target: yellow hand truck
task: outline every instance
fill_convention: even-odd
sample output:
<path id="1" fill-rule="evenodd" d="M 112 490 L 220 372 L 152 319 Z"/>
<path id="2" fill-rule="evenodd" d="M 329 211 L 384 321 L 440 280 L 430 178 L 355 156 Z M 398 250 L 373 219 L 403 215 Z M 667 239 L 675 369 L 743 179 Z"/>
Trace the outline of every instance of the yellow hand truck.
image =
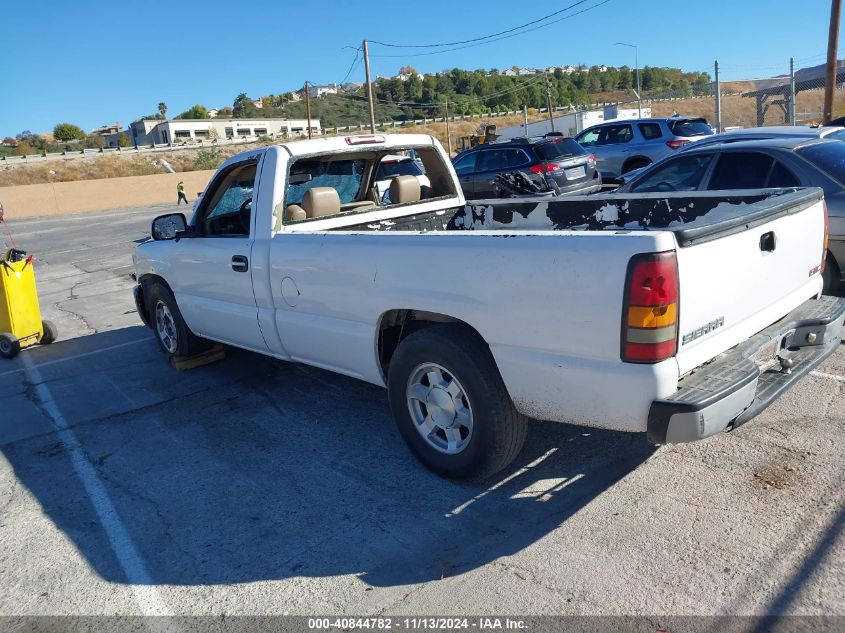
<path id="1" fill-rule="evenodd" d="M 34 257 L 18 249 L 13 247 L 0 257 L 0 356 L 13 359 L 21 349 L 36 344 L 49 344 L 57 339 L 57 329 L 51 322 L 42 320 L 37 294 L 34 270 Z M 3 223 L 3 208 L 0 204 L 0 223 Z"/>

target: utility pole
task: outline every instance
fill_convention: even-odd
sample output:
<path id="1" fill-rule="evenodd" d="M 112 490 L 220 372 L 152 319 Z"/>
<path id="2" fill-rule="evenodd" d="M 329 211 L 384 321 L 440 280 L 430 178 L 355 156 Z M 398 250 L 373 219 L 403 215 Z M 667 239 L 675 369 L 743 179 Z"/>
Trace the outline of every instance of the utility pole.
<path id="1" fill-rule="evenodd" d="M 641 93 L 640 74 L 638 60 L 638 45 L 629 44 L 629 43 L 618 42 L 614 45 L 620 45 L 635 49 L 635 69 L 637 89 L 636 94 L 638 102 L 638 117 L 642 119 L 642 102 Z"/>
<path id="2" fill-rule="evenodd" d="M 547 74 L 544 74 L 545 78 L 548 113 L 549 120 L 551 127 L 551 131 L 554 132 L 555 130 L 555 126 L 552 109 L 551 93 Z"/>
<path id="3" fill-rule="evenodd" d="M 452 153 L 452 145 L 450 129 L 449 115 L 448 102 L 448 98 L 445 102 L 445 121 L 447 137 L 448 150 L 448 154 L 451 159 Z"/>
<path id="4" fill-rule="evenodd" d="M 307 116 L 307 128 L 308 138 L 310 141 L 312 137 L 311 124 L 311 117 L 310 96 L 310 92 L 309 83 L 306 79 L 305 86 L 306 114 Z"/>
<path id="5" fill-rule="evenodd" d="M 368 41 L 365 39 L 362 44 L 363 55 L 364 59 L 368 98 L 370 122 L 370 130 L 373 135 L 376 131 L 375 126 L 374 103 L 372 82 L 371 81 L 368 50 Z"/>
<path id="6" fill-rule="evenodd" d="M 790 96 L 788 113 L 790 125 L 795 126 L 796 124 L 796 102 L 795 77 L 794 58 L 790 57 Z"/>
<path id="7" fill-rule="evenodd" d="M 721 94 L 720 83 L 719 64 L 716 60 L 714 64 L 715 72 L 715 106 L 716 128 L 718 134 L 722 131 L 721 102 Z"/>
<path id="8" fill-rule="evenodd" d="M 841 0 L 832 0 L 831 5 L 831 12 L 829 30 L 828 48 L 823 123 L 827 125 L 833 118 L 833 110 L 834 92 L 836 84 L 837 70 L 837 59 L 839 26 L 841 11 Z"/>
<path id="9" fill-rule="evenodd" d="M 527 132 L 528 132 L 527 127 L 528 129 L 528 110 L 527 105 L 523 105 L 524 130 L 526 136 L 528 135 Z"/>

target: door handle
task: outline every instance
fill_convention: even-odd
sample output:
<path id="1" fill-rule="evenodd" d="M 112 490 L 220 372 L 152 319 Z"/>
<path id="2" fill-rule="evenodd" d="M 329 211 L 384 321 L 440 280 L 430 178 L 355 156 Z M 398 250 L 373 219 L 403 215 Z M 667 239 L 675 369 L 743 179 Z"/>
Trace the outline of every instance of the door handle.
<path id="1" fill-rule="evenodd" d="M 239 272 L 246 272 L 249 270 L 248 257 L 241 255 L 234 255 L 231 260 L 231 266 L 234 271 Z"/>

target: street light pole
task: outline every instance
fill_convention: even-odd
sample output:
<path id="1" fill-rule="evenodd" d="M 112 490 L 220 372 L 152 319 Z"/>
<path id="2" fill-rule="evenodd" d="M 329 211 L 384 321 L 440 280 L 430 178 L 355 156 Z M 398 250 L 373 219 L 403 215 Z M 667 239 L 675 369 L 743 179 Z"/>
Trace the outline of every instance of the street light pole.
<path id="1" fill-rule="evenodd" d="M 629 43 L 617 42 L 616 45 L 621 45 L 635 49 L 635 68 L 637 88 L 636 94 L 638 101 L 638 117 L 642 119 L 642 104 L 641 93 L 640 76 L 638 60 L 638 46 Z"/>

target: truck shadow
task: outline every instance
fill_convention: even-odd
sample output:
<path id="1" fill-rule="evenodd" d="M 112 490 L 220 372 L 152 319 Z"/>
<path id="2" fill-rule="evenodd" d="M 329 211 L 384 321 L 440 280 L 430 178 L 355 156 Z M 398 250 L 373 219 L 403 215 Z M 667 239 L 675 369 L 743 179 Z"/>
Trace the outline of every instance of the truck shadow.
<path id="1" fill-rule="evenodd" d="M 354 575 L 373 587 L 419 583 L 464 573 L 520 551 L 548 535 L 647 459 L 655 449 L 641 436 L 538 421 L 531 425 L 527 445 L 512 467 L 488 481 L 476 484 L 448 482 L 428 472 L 411 457 L 394 426 L 384 390 L 352 379 L 231 349 L 225 361 L 179 374 L 164 362 L 151 338 L 139 327 L 86 337 L 31 352 L 35 364 L 44 362 L 43 378 L 85 456 L 92 465 L 155 584 L 199 585 L 241 583 L 285 578 Z M 71 450 L 54 432 L 0 444 L 18 480 L 99 575 L 110 582 L 128 582 L 97 512 L 73 464 Z M 19 373 L 22 390 L 11 398 L 36 398 L 24 372 Z M 64 345 L 76 358 L 61 363 Z M 547 555 L 557 556 L 554 544 Z"/>

